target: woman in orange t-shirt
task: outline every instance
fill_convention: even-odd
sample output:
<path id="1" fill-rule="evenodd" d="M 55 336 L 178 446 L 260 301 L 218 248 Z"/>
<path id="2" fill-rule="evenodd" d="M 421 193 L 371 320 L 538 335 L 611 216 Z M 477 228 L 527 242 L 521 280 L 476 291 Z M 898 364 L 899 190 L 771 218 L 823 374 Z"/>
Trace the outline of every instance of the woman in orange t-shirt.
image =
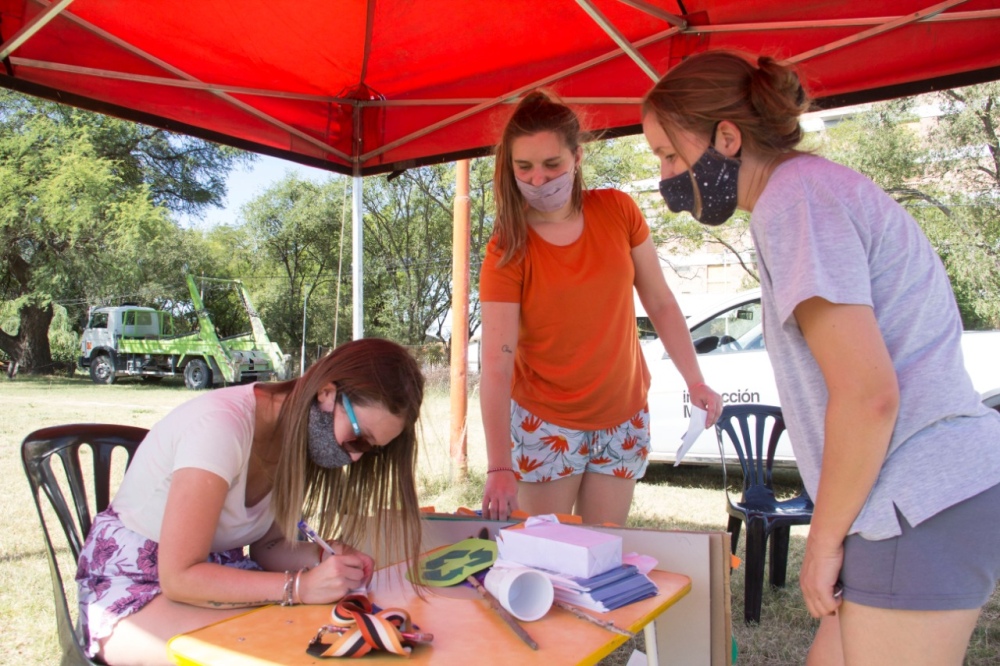
<path id="1" fill-rule="evenodd" d="M 482 506 L 484 518 L 504 519 L 518 507 L 532 514 L 576 512 L 587 523 L 626 523 L 636 480 L 645 473 L 649 449 L 648 372 L 639 347 L 632 291 L 634 286 L 669 355 L 686 382 L 694 404 L 706 408 L 709 427 L 722 411 L 721 397 L 704 384 L 684 317 L 663 276 L 646 223 L 632 198 L 615 190 L 584 190 L 580 170 L 582 154 L 580 124 L 573 111 L 538 90 L 523 98 L 505 127 L 497 150 L 494 186 L 497 210 L 494 232 L 484 260 L 480 288 L 483 318 L 481 400 L 488 455 L 487 479 Z"/>

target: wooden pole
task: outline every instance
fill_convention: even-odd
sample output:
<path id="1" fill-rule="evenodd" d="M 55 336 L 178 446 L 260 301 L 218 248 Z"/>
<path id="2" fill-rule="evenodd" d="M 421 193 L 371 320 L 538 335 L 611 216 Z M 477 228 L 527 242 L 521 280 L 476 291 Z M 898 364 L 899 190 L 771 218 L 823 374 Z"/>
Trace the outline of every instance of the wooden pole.
<path id="1" fill-rule="evenodd" d="M 470 241 L 470 209 L 469 188 L 470 160 L 459 160 L 456 164 L 456 191 L 454 205 L 453 244 L 453 282 L 450 368 L 451 424 L 450 450 L 452 462 L 453 478 L 457 481 L 464 480 L 468 471 L 467 440 L 467 409 L 468 333 Z"/>

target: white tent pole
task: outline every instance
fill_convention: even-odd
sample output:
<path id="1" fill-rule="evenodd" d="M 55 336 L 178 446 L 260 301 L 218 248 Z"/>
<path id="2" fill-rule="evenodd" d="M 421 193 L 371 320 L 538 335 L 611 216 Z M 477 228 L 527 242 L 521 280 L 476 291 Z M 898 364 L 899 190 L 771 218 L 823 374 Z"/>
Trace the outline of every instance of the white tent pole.
<path id="1" fill-rule="evenodd" d="M 363 258 L 362 195 L 363 179 L 359 174 L 353 177 L 352 198 L 352 259 L 353 339 L 357 340 L 364 337 L 363 324 L 363 283 L 362 270 Z"/>

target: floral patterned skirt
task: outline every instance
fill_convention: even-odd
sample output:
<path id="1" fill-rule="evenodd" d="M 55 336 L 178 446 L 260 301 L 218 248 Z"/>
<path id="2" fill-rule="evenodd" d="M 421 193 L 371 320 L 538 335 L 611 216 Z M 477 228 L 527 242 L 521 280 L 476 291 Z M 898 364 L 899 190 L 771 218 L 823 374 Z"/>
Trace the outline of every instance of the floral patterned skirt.
<path id="1" fill-rule="evenodd" d="M 158 576 L 158 543 L 128 529 L 121 521 L 117 513 L 110 507 L 95 517 L 79 559 L 76 580 L 78 585 L 79 621 L 87 655 L 93 658 L 100 649 L 99 641 L 110 635 L 119 620 L 139 611 L 161 592 Z M 257 564 L 246 556 L 242 547 L 218 553 L 210 553 L 208 562 L 244 569 L 261 569 Z"/>

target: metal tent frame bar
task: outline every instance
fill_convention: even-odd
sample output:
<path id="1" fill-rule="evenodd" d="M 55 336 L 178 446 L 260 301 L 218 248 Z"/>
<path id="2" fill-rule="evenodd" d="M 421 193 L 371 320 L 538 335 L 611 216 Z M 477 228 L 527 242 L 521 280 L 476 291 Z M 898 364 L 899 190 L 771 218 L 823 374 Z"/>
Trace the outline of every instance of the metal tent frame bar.
<path id="1" fill-rule="evenodd" d="M 577 4 L 611 40 L 617 47 L 608 52 L 524 85 L 493 98 L 456 98 L 360 100 L 336 96 L 308 94 L 205 82 L 109 33 L 66 10 L 73 0 L 33 0 L 43 10 L 0 48 L 0 60 L 7 58 L 14 67 L 43 69 L 79 75 L 204 91 L 249 115 L 315 147 L 349 165 L 355 174 L 380 155 L 499 105 L 514 103 L 526 91 L 553 83 L 623 55 L 628 56 L 653 81 L 660 75 L 641 53 L 642 47 L 679 35 L 702 35 L 722 33 L 856 27 L 863 30 L 855 34 L 789 57 L 785 63 L 797 64 L 826 53 L 872 39 L 893 30 L 920 22 L 967 22 L 1000 18 L 1000 9 L 944 13 L 968 0 L 946 0 L 905 16 L 774 22 L 692 26 L 683 19 L 640 0 L 617 0 L 623 4 L 669 24 L 669 29 L 633 42 L 627 39 L 590 0 L 574 0 Z M 280 98 L 346 106 L 357 117 L 365 107 L 387 108 L 417 106 L 470 106 L 461 111 L 381 146 L 364 152 L 356 132 L 350 154 L 233 96 Z M 104 40 L 168 72 L 173 77 L 159 77 L 69 65 L 10 56 L 22 45 L 57 17 L 63 17 Z M 363 70 L 358 84 L 363 86 L 371 49 L 375 0 L 368 0 Z M 623 105 L 637 103 L 638 97 L 566 97 L 566 103 Z"/>

